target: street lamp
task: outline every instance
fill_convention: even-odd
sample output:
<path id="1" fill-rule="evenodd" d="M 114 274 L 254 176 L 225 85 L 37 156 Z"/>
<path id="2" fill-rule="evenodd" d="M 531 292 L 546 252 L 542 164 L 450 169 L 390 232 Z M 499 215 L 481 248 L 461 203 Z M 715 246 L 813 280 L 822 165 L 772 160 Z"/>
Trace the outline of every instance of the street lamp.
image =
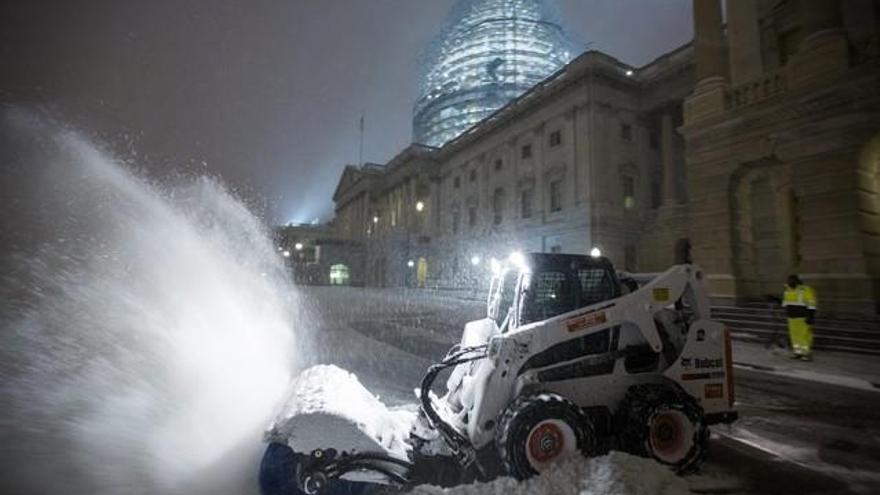
<path id="1" fill-rule="evenodd" d="M 290 251 L 286 250 L 281 254 L 286 258 L 290 258 L 291 254 Z"/>
<path id="2" fill-rule="evenodd" d="M 481 260 L 479 256 L 475 255 L 471 257 L 470 261 L 473 266 L 477 266 L 480 264 Z"/>
<path id="3" fill-rule="evenodd" d="M 379 217 L 378 216 L 374 216 L 373 219 L 373 223 L 376 224 L 378 223 L 379 219 Z"/>
<path id="4" fill-rule="evenodd" d="M 601 251 L 598 247 L 593 247 L 590 253 L 591 257 L 598 258 L 602 256 L 602 252 Z"/>
<path id="5" fill-rule="evenodd" d="M 423 202 L 422 201 L 418 201 L 415 207 L 417 212 L 421 212 L 423 211 L 425 206 Z"/>
<path id="6" fill-rule="evenodd" d="M 295 247 L 295 250 L 300 251 L 303 249 L 303 244 L 301 243 L 296 243 L 294 247 Z"/>
<path id="7" fill-rule="evenodd" d="M 413 268 L 415 266 L 415 262 L 413 260 L 409 260 L 407 263 L 407 265 L 409 268 Z"/>

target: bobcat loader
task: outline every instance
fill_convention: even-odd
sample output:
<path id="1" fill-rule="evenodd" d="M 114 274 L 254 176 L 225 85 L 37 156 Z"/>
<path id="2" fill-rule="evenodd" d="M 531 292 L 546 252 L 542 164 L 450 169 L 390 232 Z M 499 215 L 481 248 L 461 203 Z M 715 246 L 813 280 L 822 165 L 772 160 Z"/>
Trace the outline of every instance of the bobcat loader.
<path id="1" fill-rule="evenodd" d="M 322 388 L 321 383 L 299 383 L 310 391 L 306 407 L 294 397 L 264 435 L 268 445 L 261 464 L 259 484 L 264 495 L 365 493 L 379 485 L 406 487 L 425 483 L 446 486 L 491 479 L 504 474 L 521 480 L 539 474 L 561 458 L 578 453 L 591 457 L 615 449 L 650 458 L 680 473 L 697 469 L 706 453 L 710 424 L 735 421 L 731 347 L 726 328 L 709 318 L 710 308 L 704 285 L 704 272 L 695 265 L 677 265 L 660 274 L 642 275 L 618 274 L 607 258 L 577 255 L 516 253 L 504 262 L 494 262 L 485 318 L 466 324 L 461 341 L 438 363 L 430 367 L 416 392 L 419 402 L 417 414 L 363 406 L 354 411 L 346 409 L 347 397 L 368 393 L 356 382 L 349 388 Z M 451 370 L 441 397 L 435 394 L 434 382 L 444 370 Z M 384 430 L 376 424 L 395 425 Z"/>

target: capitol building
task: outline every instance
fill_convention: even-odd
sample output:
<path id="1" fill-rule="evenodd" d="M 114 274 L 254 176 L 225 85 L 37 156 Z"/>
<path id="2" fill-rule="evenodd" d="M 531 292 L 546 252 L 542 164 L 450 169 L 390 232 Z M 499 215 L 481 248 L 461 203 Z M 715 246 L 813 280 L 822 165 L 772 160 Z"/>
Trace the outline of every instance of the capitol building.
<path id="1" fill-rule="evenodd" d="M 382 287 L 421 286 L 443 289 L 467 288 L 486 281 L 485 261 L 517 250 L 589 254 L 596 247 L 622 270 L 659 271 L 674 263 L 693 261 L 705 267 L 713 300 L 734 303 L 779 293 L 788 273 L 798 273 L 821 293 L 825 310 L 875 314 L 880 296 L 880 36 L 876 16 L 852 15 L 845 0 L 813 0 L 806 9 L 802 0 L 693 1 L 695 39 L 641 67 L 632 67 L 601 51 L 576 53 L 548 0 L 469 0 L 458 2 L 428 55 L 419 99 L 414 104 L 413 143 L 387 163 L 346 166 L 334 194 L 335 219 L 317 235 L 291 230 L 287 238 L 314 250 L 308 260 L 326 284 L 332 266 L 336 276 L 329 282 Z"/>

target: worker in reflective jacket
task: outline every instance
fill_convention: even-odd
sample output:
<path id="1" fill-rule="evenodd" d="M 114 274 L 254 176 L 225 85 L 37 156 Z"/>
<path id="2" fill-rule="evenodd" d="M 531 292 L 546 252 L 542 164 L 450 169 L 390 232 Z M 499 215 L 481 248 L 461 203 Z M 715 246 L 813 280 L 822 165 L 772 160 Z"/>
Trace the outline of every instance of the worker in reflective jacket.
<path id="1" fill-rule="evenodd" d="M 782 304 L 786 311 L 793 358 L 807 360 L 811 360 L 811 351 L 813 338 L 812 327 L 817 306 L 816 294 L 813 288 L 804 284 L 797 275 L 790 275 L 784 292 Z"/>

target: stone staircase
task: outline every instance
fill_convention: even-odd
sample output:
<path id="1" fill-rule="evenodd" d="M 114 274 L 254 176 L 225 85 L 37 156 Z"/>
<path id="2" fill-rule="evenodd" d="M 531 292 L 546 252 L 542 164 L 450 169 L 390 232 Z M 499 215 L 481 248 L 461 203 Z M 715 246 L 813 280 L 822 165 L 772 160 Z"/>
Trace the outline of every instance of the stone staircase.
<path id="1" fill-rule="evenodd" d="M 871 316 L 847 314 L 823 315 L 820 308 L 814 327 L 814 348 L 820 350 L 867 354 L 880 356 L 880 319 Z M 737 306 L 724 306 L 718 305 L 712 307 L 712 317 L 724 323 L 731 331 L 732 336 L 736 339 L 769 344 L 776 341 L 787 342 L 787 327 L 783 309 L 776 304 L 757 303 L 744 303 Z"/>

